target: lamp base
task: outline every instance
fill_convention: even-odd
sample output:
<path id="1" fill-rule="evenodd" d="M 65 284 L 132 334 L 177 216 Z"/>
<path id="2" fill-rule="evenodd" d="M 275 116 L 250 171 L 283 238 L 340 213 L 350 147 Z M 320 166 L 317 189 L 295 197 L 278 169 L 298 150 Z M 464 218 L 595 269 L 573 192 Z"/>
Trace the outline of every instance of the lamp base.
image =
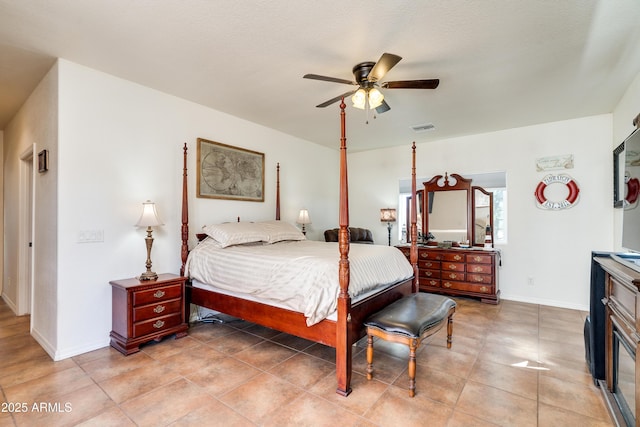
<path id="1" fill-rule="evenodd" d="M 153 272 L 148 270 L 140 275 L 138 278 L 138 280 L 143 281 L 151 281 L 159 279 L 157 273 Z"/>

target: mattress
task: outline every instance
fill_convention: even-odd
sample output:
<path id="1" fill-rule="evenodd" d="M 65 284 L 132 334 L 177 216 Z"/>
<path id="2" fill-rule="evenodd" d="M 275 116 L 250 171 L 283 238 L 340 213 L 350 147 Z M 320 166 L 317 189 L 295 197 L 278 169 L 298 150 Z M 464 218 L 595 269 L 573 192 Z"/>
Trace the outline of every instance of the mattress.
<path id="1" fill-rule="evenodd" d="M 271 244 L 245 244 L 220 248 L 214 239 L 205 239 L 190 252 L 186 267 L 186 273 L 190 278 L 223 292 L 299 312 L 304 314 L 308 325 L 313 325 L 335 312 L 339 290 L 338 270 L 339 252 L 337 243 L 310 241 L 287 241 Z M 354 300 L 371 291 L 412 277 L 414 271 L 406 258 L 397 248 L 378 245 L 351 245 L 349 254 L 350 272 L 349 294 Z"/>

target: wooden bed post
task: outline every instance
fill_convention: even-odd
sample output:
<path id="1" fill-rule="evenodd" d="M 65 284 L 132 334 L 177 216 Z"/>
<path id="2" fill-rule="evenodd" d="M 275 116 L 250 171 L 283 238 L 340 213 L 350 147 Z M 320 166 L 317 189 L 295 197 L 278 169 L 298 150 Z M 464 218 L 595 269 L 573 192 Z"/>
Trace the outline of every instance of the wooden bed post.
<path id="1" fill-rule="evenodd" d="M 341 133 L 340 144 L 340 188 L 339 211 L 339 233 L 338 237 L 340 257 L 339 264 L 339 279 L 340 289 L 337 302 L 336 343 L 336 359 L 337 393 L 346 397 L 352 391 L 350 386 L 352 366 L 352 355 L 350 331 L 351 313 L 350 315 L 351 301 L 349 293 L 350 269 L 348 256 L 350 247 L 348 189 L 346 140 L 345 131 L 345 107 L 344 98 L 341 99 L 340 110 Z"/>
<path id="2" fill-rule="evenodd" d="M 189 232 L 188 223 L 188 203 L 187 180 L 187 144 L 184 142 L 183 153 L 183 177 L 182 200 L 182 217 L 181 236 L 182 240 L 181 251 L 181 257 L 182 263 L 180 271 L 180 276 L 184 276 L 185 270 L 185 266 L 189 251 L 188 246 L 188 236 Z"/>
<path id="3" fill-rule="evenodd" d="M 415 293 L 419 291 L 418 259 L 417 240 L 417 208 L 416 185 L 416 145 L 414 140 L 412 147 L 412 164 L 411 175 L 412 179 L 410 211 L 411 222 L 410 227 L 410 237 L 411 241 L 410 254 L 410 262 L 412 266 L 414 274 L 413 287 L 412 292 Z"/>
<path id="4" fill-rule="evenodd" d="M 276 209 L 275 218 L 276 220 L 280 220 L 280 166 L 278 161 L 276 171 Z"/>

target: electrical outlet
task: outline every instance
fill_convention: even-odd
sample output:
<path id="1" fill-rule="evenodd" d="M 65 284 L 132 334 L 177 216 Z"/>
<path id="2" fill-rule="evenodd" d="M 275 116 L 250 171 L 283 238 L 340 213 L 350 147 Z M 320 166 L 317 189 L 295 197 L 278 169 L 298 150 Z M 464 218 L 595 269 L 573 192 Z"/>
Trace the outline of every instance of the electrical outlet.
<path id="1" fill-rule="evenodd" d="M 531 286 L 535 286 L 534 279 L 532 276 L 529 276 L 528 279 L 528 285 Z"/>

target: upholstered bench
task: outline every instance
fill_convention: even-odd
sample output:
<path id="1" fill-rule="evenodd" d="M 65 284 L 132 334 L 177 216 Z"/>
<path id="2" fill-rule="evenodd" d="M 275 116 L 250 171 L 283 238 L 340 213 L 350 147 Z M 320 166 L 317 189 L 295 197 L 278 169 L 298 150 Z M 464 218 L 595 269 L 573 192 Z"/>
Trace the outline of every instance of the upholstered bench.
<path id="1" fill-rule="evenodd" d="M 452 336 L 452 320 L 456 307 L 456 302 L 450 298 L 439 295 L 419 292 L 401 298 L 368 318 L 364 323 L 367 329 L 367 379 L 370 380 L 373 376 L 373 338 L 377 337 L 387 341 L 405 344 L 409 346 L 410 352 L 408 365 L 409 383 L 409 397 L 415 396 L 416 352 L 419 346 L 424 339 L 436 333 L 447 323 L 447 348 L 451 348 Z"/>

